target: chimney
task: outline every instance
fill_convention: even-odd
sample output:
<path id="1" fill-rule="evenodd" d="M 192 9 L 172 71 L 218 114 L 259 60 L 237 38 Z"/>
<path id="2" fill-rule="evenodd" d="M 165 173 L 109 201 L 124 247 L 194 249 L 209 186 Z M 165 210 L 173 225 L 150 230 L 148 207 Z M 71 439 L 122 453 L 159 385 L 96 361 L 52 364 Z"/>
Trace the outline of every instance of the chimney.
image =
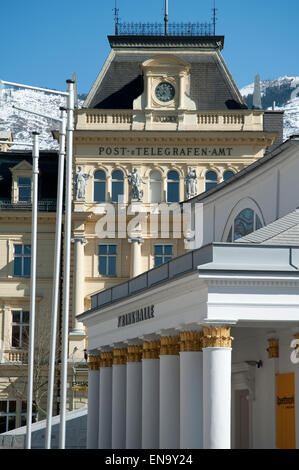
<path id="1" fill-rule="evenodd" d="M 255 77 L 254 87 L 253 100 L 253 104 L 252 108 L 255 109 L 261 110 L 262 108 L 261 97 L 260 80 L 260 76 L 257 74 Z"/>

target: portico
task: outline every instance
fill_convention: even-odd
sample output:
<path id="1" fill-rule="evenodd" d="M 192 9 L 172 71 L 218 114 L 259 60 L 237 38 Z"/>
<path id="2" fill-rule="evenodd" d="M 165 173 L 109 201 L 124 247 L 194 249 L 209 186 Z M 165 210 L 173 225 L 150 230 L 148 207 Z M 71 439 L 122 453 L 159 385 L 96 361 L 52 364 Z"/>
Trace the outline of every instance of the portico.
<path id="1" fill-rule="evenodd" d="M 88 329 L 90 364 L 105 351 L 114 358 L 117 351 L 121 351 L 122 362 L 116 375 L 115 364 L 110 365 L 111 373 L 103 375 L 100 365 L 99 382 L 91 381 L 90 386 L 99 390 L 100 399 L 92 392 L 89 404 L 89 415 L 98 417 L 98 447 L 103 448 L 104 432 L 108 449 L 110 424 L 104 429 L 102 419 L 108 420 L 107 411 L 111 409 L 110 418 L 112 425 L 112 448 L 188 448 L 212 449 L 238 447 L 276 447 L 275 422 L 276 418 L 275 385 L 276 375 L 282 373 L 294 373 L 296 382 L 299 373 L 290 359 L 290 352 L 284 344 L 291 341 L 298 324 L 298 271 L 293 260 L 298 259 L 298 248 L 291 248 L 293 263 L 290 264 L 290 247 L 226 244 L 213 244 L 188 253 L 163 265 L 93 297 L 91 310 L 80 315 L 80 319 Z M 275 338 L 284 345 L 279 357 L 273 360 L 269 340 Z M 122 437 L 114 441 L 114 426 Z M 295 428 L 299 429 L 298 412 L 296 408 Z M 279 297 L 279 302 L 273 298 L 274 291 Z M 102 395 L 101 389 L 113 391 Z M 119 321 L 119 316 L 127 318 L 125 322 Z M 149 306 L 153 315 L 146 315 Z M 259 429 L 265 427 L 263 435 Z"/>

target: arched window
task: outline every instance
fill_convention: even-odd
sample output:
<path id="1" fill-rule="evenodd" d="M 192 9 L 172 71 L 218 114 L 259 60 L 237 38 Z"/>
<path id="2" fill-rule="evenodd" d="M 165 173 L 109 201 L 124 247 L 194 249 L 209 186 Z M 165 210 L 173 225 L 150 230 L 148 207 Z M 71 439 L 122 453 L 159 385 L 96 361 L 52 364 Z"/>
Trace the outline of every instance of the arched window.
<path id="1" fill-rule="evenodd" d="M 218 177 L 216 172 L 214 171 L 208 171 L 205 176 L 205 189 L 206 191 L 216 186 L 218 182 Z"/>
<path id="2" fill-rule="evenodd" d="M 229 170 L 228 170 L 224 172 L 223 176 L 223 180 L 226 180 L 232 177 L 233 175 L 234 177 L 234 172 L 233 172 Z"/>
<path id="3" fill-rule="evenodd" d="M 94 173 L 94 202 L 105 202 L 106 200 L 106 174 L 103 170 L 99 170 Z"/>
<path id="4" fill-rule="evenodd" d="M 156 170 L 152 170 L 150 173 L 149 186 L 149 201 L 152 203 L 160 203 L 162 198 L 162 179 L 161 174 L 160 172 Z"/>
<path id="5" fill-rule="evenodd" d="M 179 202 L 179 175 L 177 171 L 173 170 L 172 170 L 168 172 L 167 177 L 167 202 Z"/>
<path id="6" fill-rule="evenodd" d="M 111 201 L 114 202 L 119 202 L 119 196 L 121 200 L 123 199 L 124 191 L 124 176 L 122 171 L 120 170 L 114 170 L 112 173 L 112 192 Z"/>
<path id="7" fill-rule="evenodd" d="M 253 232 L 257 230 L 263 226 L 259 216 L 255 213 L 253 209 L 249 208 L 244 208 L 235 218 L 233 224 L 231 227 L 226 242 L 232 242 Z"/>

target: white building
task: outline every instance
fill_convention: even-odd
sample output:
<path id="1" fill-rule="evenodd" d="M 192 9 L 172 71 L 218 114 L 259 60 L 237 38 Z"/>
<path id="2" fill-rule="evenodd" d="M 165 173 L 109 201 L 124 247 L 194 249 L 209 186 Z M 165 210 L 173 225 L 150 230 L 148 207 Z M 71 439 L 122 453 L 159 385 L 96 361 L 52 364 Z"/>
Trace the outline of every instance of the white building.
<path id="1" fill-rule="evenodd" d="M 88 447 L 105 448 L 299 448 L 299 367 L 295 349 L 299 335 L 299 224 L 298 199 L 299 141 L 293 138 L 228 180 L 193 199 L 203 204 L 203 234 L 195 232 L 195 249 L 141 275 L 92 296 L 92 308 L 78 317 L 88 329 L 88 345 L 92 366 L 89 373 Z"/>

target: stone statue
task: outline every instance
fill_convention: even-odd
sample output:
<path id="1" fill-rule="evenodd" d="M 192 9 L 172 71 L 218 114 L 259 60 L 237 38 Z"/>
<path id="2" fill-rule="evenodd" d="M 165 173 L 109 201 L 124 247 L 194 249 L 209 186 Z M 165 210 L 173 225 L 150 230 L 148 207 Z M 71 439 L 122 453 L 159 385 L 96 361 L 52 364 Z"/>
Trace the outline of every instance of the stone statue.
<path id="1" fill-rule="evenodd" d="M 197 195 L 197 177 L 195 169 L 193 167 L 189 167 L 189 170 L 185 178 L 185 182 L 187 185 L 187 192 L 186 196 L 188 200 L 189 199 Z"/>
<path id="2" fill-rule="evenodd" d="M 141 176 L 138 172 L 136 168 L 134 168 L 132 173 L 128 175 L 128 181 L 132 188 L 131 187 L 130 195 L 132 200 L 137 201 L 141 201 L 143 197 L 144 193 L 144 192 L 141 188 L 141 183 L 145 184 Z"/>
<path id="3" fill-rule="evenodd" d="M 90 175 L 85 173 L 84 174 L 81 166 L 78 167 L 78 172 L 74 175 L 75 189 L 76 196 L 75 197 L 76 200 L 84 201 L 85 200 L 86 180 L 89 179 Z"/>

